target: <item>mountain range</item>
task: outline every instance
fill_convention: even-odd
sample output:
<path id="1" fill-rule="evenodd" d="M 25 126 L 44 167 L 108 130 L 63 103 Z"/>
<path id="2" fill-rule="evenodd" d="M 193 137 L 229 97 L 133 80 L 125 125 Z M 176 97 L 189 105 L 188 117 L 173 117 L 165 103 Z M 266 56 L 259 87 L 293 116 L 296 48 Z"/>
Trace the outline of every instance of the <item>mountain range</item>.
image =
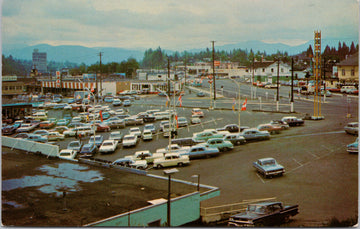
<path id="1" fill-rule="evenodd" d="M 3 46 L 2 54 L 6 56 L 12 55 L 13 59 L 32 60 L 32 52 L 37 49 L 41 52 L 46 52 L 48 61 L 62 62 L 63 63 L 68 62 L 80 64 L 83 63 L 90 65 L 99 62 L 100 58 L 99 53 L 102 52 L 102 63 L 119 62 L 126 60 L 129 58 L 134 58 L 138 61 L 141 61 L 144 56 L 144 52 L 147 48 L 129 49 L 113 47 L 89 47 L 70 45 L 53 46 L 46 44 L 38 44 L 40 45 L 28 46 L 21 48 L 7 48 Z M 257 50 L 261 52 L 265 51 L 267 55 L 285 51 L 290 55 L 295 55 L 307 50 L 309 45 L 314 46 L 314 42 L 311 40 L 303 44 L 295 46 L 291 46 L 280 43 L 267 43 L 260 41 L 251 41 L 241 42 L 234 44 L 228 44 L 221 46 L 215 46 L 216 50 L 230 51 L 236 49 L 240 49 L 250 51 L 251 48 L 256 54 Z M 322 49 L 325 49 L 326 45 L 337 48 L 339 42 L 344 43 L 349 47 L 354 40 L 355 45 L 358 44 L 358 39 L 349 39 L 340 40 L 338 39 L 324 39 L 322 42 Z M 206 50 L 206 48 L 201 48 L 188 50 L 190 52 L 197 52 Z M 162 50 L 166 53 L 171 55 L 175 51 L 171 50 Z"/>

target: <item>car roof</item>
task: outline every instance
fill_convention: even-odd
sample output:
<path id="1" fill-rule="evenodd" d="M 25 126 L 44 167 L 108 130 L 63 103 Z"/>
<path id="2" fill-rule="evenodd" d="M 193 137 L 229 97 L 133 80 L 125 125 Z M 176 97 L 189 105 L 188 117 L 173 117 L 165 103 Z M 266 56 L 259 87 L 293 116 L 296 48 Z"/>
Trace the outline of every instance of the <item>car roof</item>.
<path id="1" fill-rule="evenodd" d="M 267 158 L 262 158 L 257 160 L 260 161 L 262 161 L 260 162 L 271 160 L 276 160 L 273 158 L 269 157 Z"/>

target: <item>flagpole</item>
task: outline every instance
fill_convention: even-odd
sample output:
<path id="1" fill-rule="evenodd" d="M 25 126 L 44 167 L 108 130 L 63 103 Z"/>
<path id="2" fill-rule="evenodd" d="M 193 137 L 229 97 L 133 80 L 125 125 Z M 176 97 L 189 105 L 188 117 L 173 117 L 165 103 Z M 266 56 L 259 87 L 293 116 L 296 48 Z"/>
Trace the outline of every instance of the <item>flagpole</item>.
<path id="1" fill-rule="evenodd" d="M 240 115 L 241 109 L 240 105 L 241 107 L 241 103 L 240 88 L 240 83 L 235 80 L 235 83 L 236 81 L 239 88 L 239 96 L 238 101 L 239 105 L 238 112 L 238 117 L 239 133 L 241 132 L 241 127 L 240 129 L 241 122 Z"/>

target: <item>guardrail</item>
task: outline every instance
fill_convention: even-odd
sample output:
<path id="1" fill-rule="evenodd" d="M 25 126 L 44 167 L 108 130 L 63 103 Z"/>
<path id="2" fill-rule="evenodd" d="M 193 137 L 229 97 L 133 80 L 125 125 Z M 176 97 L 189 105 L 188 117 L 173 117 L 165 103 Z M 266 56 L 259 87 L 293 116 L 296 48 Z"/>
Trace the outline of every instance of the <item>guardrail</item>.
<path id="1" fill-rule="evenodd" d="M 4 146 L 8 147 L 12 149 L 17 149 L 22 150 L 26 152 L 40 153 L 47 156 L 48 157 L 52 156 L 53 157 L 57 157 L 59 152 L 59 146 L 45 143 L 41 143 L 27 140 L 19 138 L 15 138 L 2 136 L 1 140 L 2 142 L 2 146 Z"/>

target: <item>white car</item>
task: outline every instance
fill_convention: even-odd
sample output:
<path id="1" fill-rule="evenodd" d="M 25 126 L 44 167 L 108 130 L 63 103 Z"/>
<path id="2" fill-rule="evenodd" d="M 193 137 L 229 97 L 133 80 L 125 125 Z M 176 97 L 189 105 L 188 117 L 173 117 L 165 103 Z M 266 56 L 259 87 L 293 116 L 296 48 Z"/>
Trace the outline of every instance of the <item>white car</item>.
<path id="1" fill-rule="evenodd" d="M 188 156 L 186 155 L 181 155 L 181 156 L 177 153 L 169 153 L 164 156 L 165 157 L 154 159 L 153 166 L 155 168 L 156 168 L 160 169 L 164 167 L 177 166 L 182 166 L 190 164 L 190 161 Z"/>
<path id="2" fill-rule="evenodd" d="M 181 147 L 177 144 L 171 144 L 170 147 L 170 152 L 173 153 L 182 153 L 187 152 L 190 148 L 189 146 L 185 146 Z M 169 146 L 166 146 L 168 147 L 158 149 L 157 148 L 156 153 L 160 153 L 165 154 L 169 152 Z"/>
<path id="3" fill-rule="evenodd" d="M 191 118 L 191 124 L 197 124 L 201 123 L 201 119 L 198 117 L 196 116 L 198 115 L 193 115 L 195 116 Z"/>
<path id="4" fill-rule="evenodd" d="M 146 160 L 134 160 L 130 158 L 128 158 L 124 157 L 126 158 L 121 158 L 116 160 L 111 164 L 115 165 L 119 165 L 122 166 L 129 167 L 137 169 L 146 169 L 148 165 L 147 164 Z"/>
<path id="5" fill-rule="evenodd" d="M 99 150 L 100 153 L 111 153 L 115 152 L 115 151 L 117 147 L 117 141 L 113 140 L 105 140 L 100 147 Z"/>
<path id="6" fill-rule="evenodd" d="M 47 136 L 47 137 L 49 141 L 53 140 L 57 141 L 66 139 L 65 138 L 64 135 L 59 133 L 60 132 L 53 131 L 51 132 L 49 132 Z"/>
<path id="7" fill-rule="evenodd" d="M 77 152 L 76 150 L 68 149 L 64 149 L 60 151 L 58 157 L 64 159 L 69 159 L 67 160 L 75 159 Z"/>
<path id="8" fill-rule="evenodd" d="M 151 130 L 144 130 L 142 134 L 142 138 L 144 141 L 148 140 L 152 140 L 153 139 L 153 135 Z"/>
<path id="9" fill-rule="evenodd" d="M 122 143 L 123 147 L 127 147 L 136 146 L 138 142 L 138 137 L 134 135 L 125 135 L 123 138 L 123 139 Z"/>
<path id="10" fill-rule="evenodd" d="M 140 128 L 136 127 L 132 127 L 134 128 L 130 128 L 129 131 L 129 135 L 134 135 L 138 137 L 139 139 L 141 136 L 141 132 Z"/>
<path id="11" fill-rule="evenodd" d="M 151 134 L 156 134 L 156 129 L 154 125 L 155 124 L 146 124 L 144 127 L 144 132 L 145 130 L 149 130 L 153 133 Z"/>
<path id="12" fill-rule="evenodd" d="M 122 135 L 120 131 L 114 131 L 110 133 L 109 140 L 114 140 L 118 142 L 116 143 L 121 143 L 122 141 Z"/>
<path id="13" fill-rule="evenodd" d="M 149 164 L 153 163 L 155 159 L 164 157 L 162 153 L 156 153 L 152 154 L 149 150 L 144 150 L 142 151 L 138 151 L 133 155 L 129 155 L 124 157 L 127 158 L 129 158 L 136 161 L 137 160 L 146 160 L 148 164 Z"/>

